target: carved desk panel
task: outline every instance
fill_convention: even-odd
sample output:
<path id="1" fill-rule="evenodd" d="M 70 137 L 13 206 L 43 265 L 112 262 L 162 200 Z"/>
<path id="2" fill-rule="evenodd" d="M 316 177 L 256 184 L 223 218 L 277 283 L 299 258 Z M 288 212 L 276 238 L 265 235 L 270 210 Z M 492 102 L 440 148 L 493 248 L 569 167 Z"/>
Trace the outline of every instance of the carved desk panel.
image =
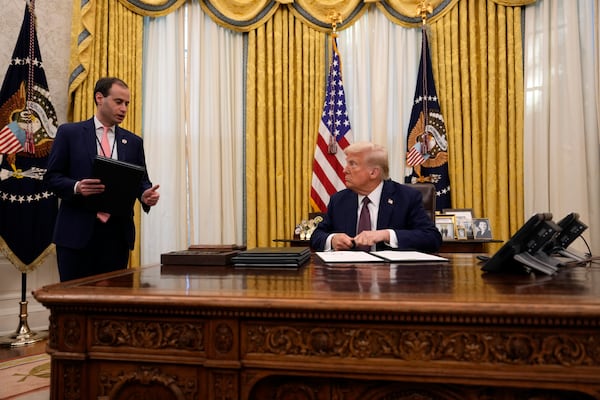
<path id="1" fill-rule="evenodd" d="M 483 275 L 472 254 L 447 254 L 450 263 L 324 265 L 318 259 L 297 270 L 257 270 L 218 266 L 156 266 L 127 270 L 44 287 L 34 292 L 35 298 L 51 310 L 48 350 L 52 357 L 51 399 L 178 399 L 329 400 L 502 399 L 600 399 L 600 267 L 574 267 L 562 269 L 556 276 L 514 275 Z"/>

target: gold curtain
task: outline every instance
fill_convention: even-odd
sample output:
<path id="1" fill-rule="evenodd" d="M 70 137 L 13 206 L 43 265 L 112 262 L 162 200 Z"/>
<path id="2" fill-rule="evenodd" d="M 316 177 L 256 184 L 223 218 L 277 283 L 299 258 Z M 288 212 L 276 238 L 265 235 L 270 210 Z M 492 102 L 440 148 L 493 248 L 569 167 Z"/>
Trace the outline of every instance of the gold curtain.
<path id="1" fill-rule="evenodd" d="M 452 189 L 452 203 L 454 208 L 472 208 L 475 215 L 489 218 L 496 238 L 506 239 L 519 228 L 524 219 L 523 181 L 523 69 L 521 31 L 521 8 L 503 6 L 484 0 L 463 0 L 446 15 L 430 26 L 430 38 L 433 68 L 442 112 L 445 118 L 449 141 L 449 164 Z"/>
<path id="2" fill-rule="evenodd" d="M 127 82 L 131 93 L 131 101 L 127 116 L 121 126 L 141 136 L 142 120 L 142 63 L 143 17 L 126 8 L 117 0 L 92 0 L 82 5 L 75 0 L 71 40 L 71 75 L 69 90 L 70 101 L 69 108 L 69 120 L 80 121 L 91 118 L 96 110 L 93 98 L 93 92 L 96 80 L 104 76 L 116 76 Z M 139 227 L 136 233 L 136 245 L 130 261 L 130 266 L 138 266 L 140 262 L 139 237 Z M 135 224 L 139 226 L 141 208 L 137 205 L 135 211 Z"/>
<path id="3" fill-rule="evenodd" d="M 309 190 L 311 183 L 311 168 L 324 94 L 323 90 L 325 78 L 325 51 L 326 35 L 303 24 L 285 8 L 277 9 L 270 21 L 248 33 L 248 60 L 246 96 L 246 179 L 247 201 L 247 247 L 272 246 L 274 238 L 290 238 L 297 222 L 309 213 Z"/>

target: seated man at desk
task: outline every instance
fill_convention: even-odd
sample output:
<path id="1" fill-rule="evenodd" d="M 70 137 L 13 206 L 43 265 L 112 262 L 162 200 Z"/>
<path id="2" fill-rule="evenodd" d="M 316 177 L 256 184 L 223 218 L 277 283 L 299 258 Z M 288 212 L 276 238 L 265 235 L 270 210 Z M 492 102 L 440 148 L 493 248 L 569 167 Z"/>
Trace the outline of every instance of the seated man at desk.
<path id="1" fill-rule="evenodd" d="M 434 223 L 426 213 L 422 203 L 422 196 L 417 190 L 390 180 L 387 150 L 382 146 L 368 142 L 357 142 L 345 148 L 346 164 L 344 168 L 346 188 L 331 196 L 326 215 L 311 236 L 310 245 L 315 251 L 344 250 L 356 249 L 365 251 L 391 249 L 400 249 L 435 252 L 440 248 L 442 241 L 441 235 Z"/>

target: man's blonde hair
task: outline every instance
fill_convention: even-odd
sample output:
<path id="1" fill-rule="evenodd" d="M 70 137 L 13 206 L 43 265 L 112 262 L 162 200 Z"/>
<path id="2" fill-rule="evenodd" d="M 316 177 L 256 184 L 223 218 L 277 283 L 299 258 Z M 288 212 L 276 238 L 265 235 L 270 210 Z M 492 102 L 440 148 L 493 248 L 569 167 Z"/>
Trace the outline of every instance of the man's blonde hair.
<path id="1" fill-rule="evenodd" d="M 369 166 L 380 168 L 383 180 L 387 180 L 389 177 L 389 171 L 388 152 L 383 146 L 370 142 L 356 142 L 346 147 L 344 150 L 345 155 L 356 154 L 365 154 L 365 160 Z"/>

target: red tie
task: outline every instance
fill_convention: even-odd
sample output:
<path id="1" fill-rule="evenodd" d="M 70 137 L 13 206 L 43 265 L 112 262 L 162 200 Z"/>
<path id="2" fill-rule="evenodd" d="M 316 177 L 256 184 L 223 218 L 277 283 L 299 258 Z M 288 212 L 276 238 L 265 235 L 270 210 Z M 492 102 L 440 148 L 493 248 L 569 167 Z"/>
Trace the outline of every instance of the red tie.
<path id="1" fill-rule="evenodd" d="M 109 128 L 105 126 L 103 126 L 103 133 L 101 139 L 101 146 L 102 152 L 105 157 L 110 158 L 112 157 L 111 150 L 108 138 L 108 134 Z"/>
<path id="2" fill-rule="evenodd" d="M 109 128 L 103 125 L 103 133 L 101 139 L 101 147 L 103 155 L 108 158 L 112 157 L 110 145 L 108 139 L 108 132 Z M 97 211 L 97 217 L 101 222 L 106 223 L 110 217 L 109 213 Z"/>
<path id="3" fill-rule="evenodd" d="M 371 222 L 370 213 L 368 207 L 370 201 L 368 197 L 365 197 L 362 201 L 362 206 L 359 218 L 358 226 L 357 230 L 357 234 L 363 231 L 367 230 L 371 230 Z M 357 250 L 369 251 L 371 250 L 371 246 L 357 246 Z"/>

